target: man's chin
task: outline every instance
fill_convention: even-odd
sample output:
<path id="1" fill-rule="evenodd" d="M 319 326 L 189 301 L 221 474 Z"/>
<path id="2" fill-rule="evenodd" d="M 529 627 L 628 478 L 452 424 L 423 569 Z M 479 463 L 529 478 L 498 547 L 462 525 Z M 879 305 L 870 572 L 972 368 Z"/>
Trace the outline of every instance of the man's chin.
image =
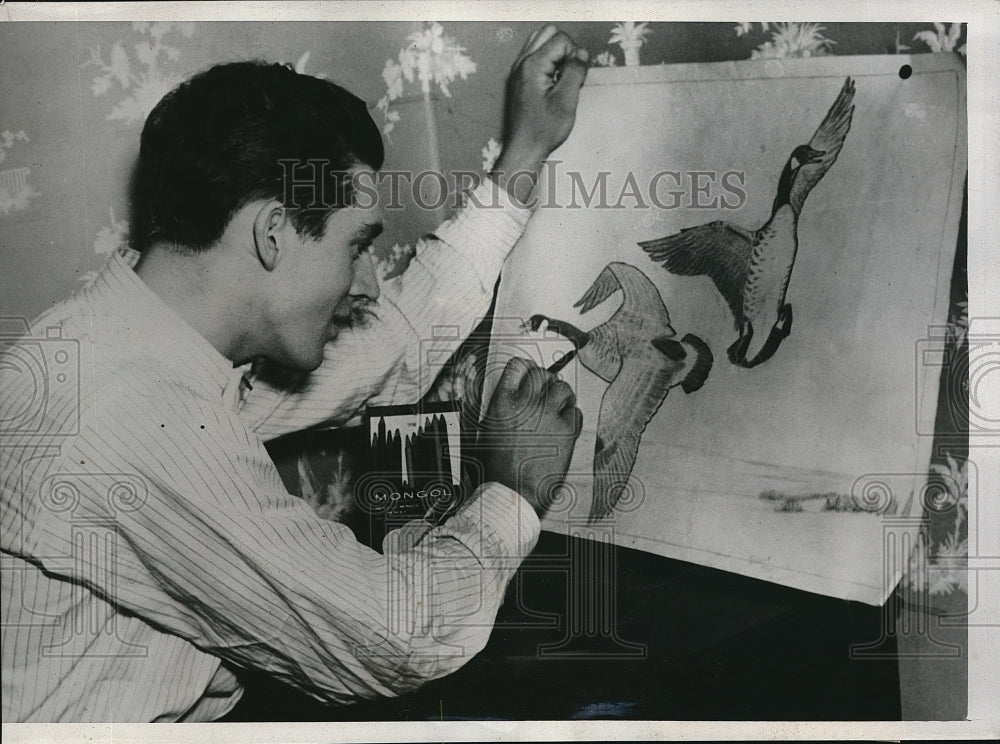
<path id="1" fill-rule="evenodd" d="M 324 355 L 321 349 L 320 352 L 309 359 L 302 360 L 302 362 L 298 367 L 299 371 L 306 372 L 311 372 L 320 367 L 324 359 Z"/>
<path id="2" fill-rule="evenodd" d="M 283 365 L 298 372 L 303 372 L 307 373 L 315 370 L 323 363 L 324 357 L 325 342 L 319 346 L 310 350 L 309 353 L 295 354 L 294 357 L 287 359 Z"/>

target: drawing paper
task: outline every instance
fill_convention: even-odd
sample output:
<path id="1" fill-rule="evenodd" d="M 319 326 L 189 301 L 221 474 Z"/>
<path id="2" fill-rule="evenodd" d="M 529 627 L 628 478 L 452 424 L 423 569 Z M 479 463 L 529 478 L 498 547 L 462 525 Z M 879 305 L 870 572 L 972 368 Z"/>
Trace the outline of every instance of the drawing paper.
<path id="1" fill-rule="evenodd" d="M 508 357 L 517 353 L 548 367 L 574 345 L 541 323 L 535 333 L 522 327 L 536 313 L 591 332 L 613 317 L 624 300 L 619 290 L 583 314 L 575 306 L 611 262 L 622 262 L 643 272 L 659 292 L 678 342 L 689 333 L 706 342 L 714 360 L 702 387 L 689 393 L 672 386 L 642 433 L 627 485 L 608 516 L 591 521 L 597 427 L 609 383 L 576 358 L 560 372 L 576 389 L 584 423 L 565 488 L 542 526 L 549 530 L 582 534 L 819 593 L 881 604 L 898 581 L 920 515 L 929 462 L 946 316 L 966 166 L 964 68 L 949 55 L 842 57 L 591 70 L 582 93 L 576 127 L 569 140 L 553 154 L 538 189 L 539 205 L 526 233 L 505 264 L 498 297 L 487 388 Z M 797 248 L 783 301 L 793 308 L 788 332 L 770 358 L 750 368 L 731 362 L 727 350 L 741 335 L 733 311 L 710 276 L 671 272 L 639 245 L 720 219 L 752 233 L 770 220 L 782 171 L 796 147 L 811 141 L 850 76 L 854 83 L 853 116 L 838 157 L 801 205 L 796 232 Z M 772 322 L 761 319 L 753 330 L 757 344 L 770 333 Z"/>

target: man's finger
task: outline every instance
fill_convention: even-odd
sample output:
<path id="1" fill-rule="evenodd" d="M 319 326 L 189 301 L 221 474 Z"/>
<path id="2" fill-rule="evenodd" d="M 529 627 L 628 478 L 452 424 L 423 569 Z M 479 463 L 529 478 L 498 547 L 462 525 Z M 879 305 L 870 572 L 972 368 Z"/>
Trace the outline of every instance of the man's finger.
<path id="1" fill-rule="evenodd" d="M 515 68 L 521 64 L 524 60 L 532 54 L 554 34 L 559 31 L 556 26 L 549 24 L 532 32 L 515 61 L 514 66 Z"/>
<path id="2" fill-rule="evenodd" d="M 575 407 L 576 403 L 576 398 L 572 388 L 569 384 L 564 381 L 556 380 L 550 383 L 550 404 L 557 413 L 562 414 L 568 407 Z"/>
<path id="3" fill-rule="evenodd" d="M 572 39 L 564 32 L 558 31 L 552 35 L 529 56 L 536 60 L 542 72 L 551 75 L 559 69 L 564 59 L 571 58 L 575 59 L 576 47 Z"/>
<path id="4" fill-rule="evenodd" d="M 534 365 L 528 360 L 520 357 L 512 357 L 507 363 L 498 384 L 498 390 L 504 390 L 512 392 L 519 390 L 524 383 Z"/>
<path id="5" fill-rule="evenodd" d="M 540 31 L 540 29 L 536 29 L 531 33 L 518 54 L 514 64 L 515 68 L 533 49 L 533 43 Z"/>
<path id="6" fill-rule="evenodd" d="M 560 32 L 557 26 L 550 24 L 546 24 L 541 30 L 536 32 L 537 36 L 526 45 L 526 56 L 532 54 L 540 48 L 555 35 Z"/>
<path id="7" fill-rule="evenodd" d="M 522 387 L 522 393 L 526 387 L 528 392 L 531 396 L 544 396 L 549 382 L 550 373 L 545 369 L 529 361 L 530 368 L 521 383 Z"/>

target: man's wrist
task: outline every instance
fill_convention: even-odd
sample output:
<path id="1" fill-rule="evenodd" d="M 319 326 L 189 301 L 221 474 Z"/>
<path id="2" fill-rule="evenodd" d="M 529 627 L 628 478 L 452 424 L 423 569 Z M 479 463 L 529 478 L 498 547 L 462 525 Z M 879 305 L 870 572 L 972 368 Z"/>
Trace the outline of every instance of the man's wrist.
<path id="1" fill-rule="evenodd" d="M 489 175 L 518 205 L 527 205 L 538 179 L 543 164 L 547 156 L 540 151 L 520 150 L 510 153 L 505 148 Z"/>
<path id="2" fill-rule="evenodd" d="M 481 520 L 491 525 L 502 537 L 510 555 L 524 556 L 531 552 L 538 538 L 540 527 L 540 516 L 536 508 L 518 491 L 496 481 L 486 481 L 475 491 L 474 497 L 461 506 L 459 514 L 474 519 L 477 523 Z M 472 515 L 479 515 L 477 519 Z"/>

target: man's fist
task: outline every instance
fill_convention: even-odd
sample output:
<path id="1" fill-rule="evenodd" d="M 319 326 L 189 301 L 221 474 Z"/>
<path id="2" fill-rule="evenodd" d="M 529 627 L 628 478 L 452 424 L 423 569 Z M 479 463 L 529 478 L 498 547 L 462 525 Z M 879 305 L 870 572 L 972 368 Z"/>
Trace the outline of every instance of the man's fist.
<path id="1" fill-rule="evenodd" d="M 570 386 L 555 375 L 525 359 L 513 358 L 508 363 L 495 390 L 484 418 L 480 436 L 484 473 L 487 481 L 498 482 L 519 492 L 535 509 L 541 517 L 549 507 L 557 487 L 563 482 L 582 423 L 582 414 L 576 406 L 576 397 Z"/>
<path id="2" fill-rule="evenodd" d="M 504 130 L 504 149 L 494 168 L 494 175 L 501 184 L 515 174 L 525 172 L 537 174 L 542 162 L 568 137 L 574 125 L 580 88 L 585 80 L 589 56 L 586 50 L 577 46 L 569 36 L 553 25 L 546 25 L 530 36 L 514 64 L 507 83 Z M 524 202 L 530 190 L 524 179 L 515 179 L 510 185 L 519 192 L 511 195 Z"/>

